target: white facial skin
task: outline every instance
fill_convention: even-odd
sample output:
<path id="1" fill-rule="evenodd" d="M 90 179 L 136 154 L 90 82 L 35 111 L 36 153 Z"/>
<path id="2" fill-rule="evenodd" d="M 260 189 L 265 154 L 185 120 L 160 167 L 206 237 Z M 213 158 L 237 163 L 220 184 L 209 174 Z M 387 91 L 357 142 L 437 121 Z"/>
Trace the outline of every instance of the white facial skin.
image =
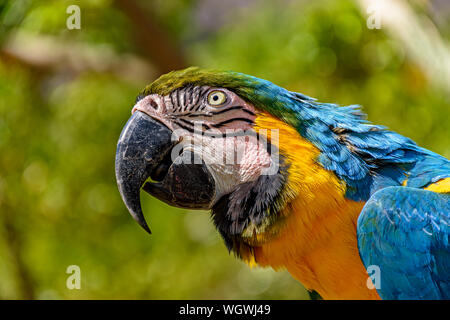
<path id="1" fill-rule="evenodd" d="M 156 94 L 149 95 L 137 102 L 131 112 L 140 111 L 161 122 L 173 131 L 172 141 L 179 141 L 172 151 L 172 161 L 190 161 L 191 157 L 185 156 L 191 151 L 204 162 L 215 181 L 215 195 L 211 205 L 224 195 L 230 192 L 239 184 L 256 180 L 261 174 L 262 170 L 267 169 L 271 163 L 271 158 L 264 139 L 259 139 L 253 127 L 257 112 L 254 107 L 232 92 L 226 89 L 203 86 L 204 87 L 187 87 L 176 90 L 164 97 Z"/>

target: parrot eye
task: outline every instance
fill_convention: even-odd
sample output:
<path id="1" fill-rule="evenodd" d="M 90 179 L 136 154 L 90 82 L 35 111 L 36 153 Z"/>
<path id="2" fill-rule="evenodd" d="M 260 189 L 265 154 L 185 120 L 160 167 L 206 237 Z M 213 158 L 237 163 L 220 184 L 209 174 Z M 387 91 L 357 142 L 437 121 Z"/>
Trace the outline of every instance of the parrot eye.
<path id="1" fill-rule="evenodd" d="M 207 99 L 209 104 L 213 106 L 218 106 L 222 105 L 227 101 L 227 97 L 226 94 L 221 91 L 213 91 L 209 93 Z"/>

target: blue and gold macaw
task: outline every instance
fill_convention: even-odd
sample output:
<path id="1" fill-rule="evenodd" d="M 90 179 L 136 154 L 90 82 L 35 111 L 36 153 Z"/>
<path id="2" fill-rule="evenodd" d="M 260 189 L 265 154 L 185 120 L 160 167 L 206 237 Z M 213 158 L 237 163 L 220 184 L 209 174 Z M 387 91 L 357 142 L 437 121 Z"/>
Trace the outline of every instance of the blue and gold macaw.
<path id="1" fill-rule="evenodd" d="M 229 250 L 249 264 L 287 270 L 307 288 L 316 291 L 325 299 L 450 299 L 450 256 L 449 233 L 450 198 L 450 162 L 446 158 L 420 147 L 408 138 L 365 120 L 358 106 L 340 107 L 334 104 L 322 103 L 302 94 L 284 89 L 268 81 L 236 72 L 207 70 L 193 67 L 164 75 L 146 87 L 138 97 L 130 118 L 119 139 L 116 157 L 116 176 L 120 192 L 129 211 L 141 226 L 149 232 L 140 205 L 140 189 L 171 205 L 183 208 L 211 210 L 212 219 Z"/>

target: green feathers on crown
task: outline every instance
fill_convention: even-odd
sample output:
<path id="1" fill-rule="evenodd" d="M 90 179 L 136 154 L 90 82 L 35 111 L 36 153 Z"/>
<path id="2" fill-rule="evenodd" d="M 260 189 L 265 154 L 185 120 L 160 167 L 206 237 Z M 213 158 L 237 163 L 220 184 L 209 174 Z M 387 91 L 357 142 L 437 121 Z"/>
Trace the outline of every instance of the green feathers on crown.
<path id="1" fill-rule="evenodd" d="M 173 71 L 163 75 L 145 88 L 142 94 L 158 94 L 164 96 L 177 89 L 187 85 L 202 86 L 207 85 L 213 87 L 221 87 L 229 89 L 240 95 L 244 98 L 251 98 L 253 95 L 254 86 L 256 85 L 256 78 L 252 81 L 252 77 L 242 74 L 230 71 L 223 71 L 208 69 L 201 69 L 198 67 L 190 67 L 186 69 Z"/>
<path id="2" fill-rule="evenodd" d="M 224 71 L 209 69 L 202 69 L 198 67 L 191 67 L 181 70 L 173 71 L 163 75 L 147 86 L 141 93 L 141 95 L 158 94 L 164 96 L 169 94 L 174 90 L 184 87 L 188 85 L 201 86 L 222 87 L 232 91 L 248 102 L 253 104 L 257 108 L 268 112 L 290 124 L 296 127 L 298 124 L 298 119 L 292 109 L 287 106 L 292 103 L 293 93 L 268 81 L 244 74 L 231 71 Z M 304 96 L 300 96 L 307 100 L 312 98 Z"/>

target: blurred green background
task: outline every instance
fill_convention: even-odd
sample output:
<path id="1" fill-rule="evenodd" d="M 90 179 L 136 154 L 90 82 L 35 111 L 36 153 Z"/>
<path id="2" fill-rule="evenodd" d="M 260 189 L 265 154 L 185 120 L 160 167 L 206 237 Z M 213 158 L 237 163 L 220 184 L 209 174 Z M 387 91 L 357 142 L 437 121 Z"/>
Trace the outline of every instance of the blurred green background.
<path id="1" fill-rule="evenodd" d="M 206 212 L 188 212 L 170 207 L 146 195 L 142 195 L 144 211 L 154 234 L 150 237 L 131 219 L 121 201 L 115 182 L 114 165 L 116 143 L 139 91 L 162 73 L 192 65 L 234 70 L 264 78 L 292 90 L 296 90 L 324 101 L 344 104 L 361 104 L 372 122 L 384 125 L 415 140 L 419 144 L 450 158 L 449 98 L 450 66 L 450 6 L 448 1 L 390 1 L 393 7 L 378 14 L 369 1 L 345 1 L 165 0 L 143 1 L 109 0 L 73 1 L 0 0 L 0 299 L 7 299 L 261 299 L 309 299 L 307 291 L 285 271 L 256 268 L 252 270 L 228 253 Z M 81 290 L 69 290 L 66 286 L 68 265 L 78 265 L 81 269 Z M 81 11 L 81 29 L 68 30 L 66 7 L 77 4 Z M 380 22 L 380 29 L 369 29 L 367 24 Z"/>

